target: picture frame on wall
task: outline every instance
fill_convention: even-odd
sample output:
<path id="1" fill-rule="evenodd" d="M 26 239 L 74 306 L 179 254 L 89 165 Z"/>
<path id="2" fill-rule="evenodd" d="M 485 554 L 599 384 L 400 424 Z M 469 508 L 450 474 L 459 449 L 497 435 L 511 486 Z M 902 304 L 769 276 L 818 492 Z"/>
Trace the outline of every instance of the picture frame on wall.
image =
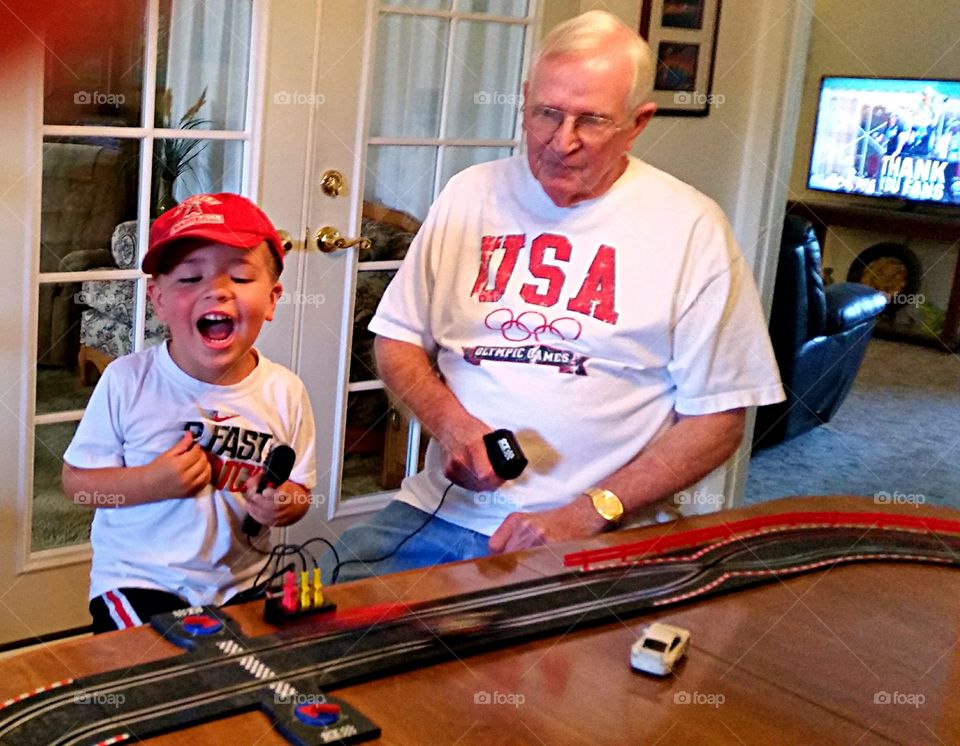
<path id="1" fill-rule="evenodd" d="M 658 106 L 657 114 L 668 116 L 708 116 L 711 105 L 723 104 L 722 97 L 712 92 L 717 35 L 722 0 L 642 0 L 640 34 L 647 40 L 657 59 L 657 65 L 652 99 Z"/>

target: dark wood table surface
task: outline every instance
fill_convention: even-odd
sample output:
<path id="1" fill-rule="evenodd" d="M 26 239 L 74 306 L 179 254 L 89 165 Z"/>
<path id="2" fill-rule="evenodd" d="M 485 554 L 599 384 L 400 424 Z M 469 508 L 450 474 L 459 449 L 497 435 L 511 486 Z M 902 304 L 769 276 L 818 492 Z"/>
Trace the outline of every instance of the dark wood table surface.
<path id="1" fill-rule="evenodd" d="M 941 566 L 879 563 L 841 566 L 697 602 L 330 691 L 357 707 L 383 729 L 381 743 L 396 744 L 659 744 L 960 743 L 960 570 Z M 880 510 L 955 518 L 957 511 L 908 505 L 879 508 L 868 498 L 822 497 L 781 500 L 655 527 L 613 533 L 582 542 L 331 587 L 326 593 L 343 609 L 393 601 L 422 601 L 564 572 L 563 553 L 760 515 L 795 510 Z M 54 644 L 0 661 L 0 700 L 62 678 L 81 676 L 183 654 L 146 627 Z M 691 649 L 674 676 L 660 679 L 634 673 L 629 665 L 629 649 L 641 628 L 653 618 L 677 624 L 692 631 Z M 149 744 L 284 744 L 262 713 L 249 713 L 149 740 Z M 256 603 L 229 608 L 247 635 L 270 632 Z"/>

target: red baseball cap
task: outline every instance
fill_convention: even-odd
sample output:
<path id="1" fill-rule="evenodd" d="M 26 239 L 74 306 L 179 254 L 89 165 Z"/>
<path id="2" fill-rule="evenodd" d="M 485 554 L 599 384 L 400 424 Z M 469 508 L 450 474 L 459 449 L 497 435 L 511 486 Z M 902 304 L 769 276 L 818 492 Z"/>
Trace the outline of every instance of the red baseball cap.
<path id="1" fill-rule="evenodd" d="M 151 225 L 148 250 L 142 262 L 142 270 L 148 274 L 155 274 L 166 248 L 183 240 L 205 240 L 242 249 L 251 249 L 265 241 L 279 262 L 279 267 L 283 266 L 284 254 L 281 241 L 276 229 L 263 211 L 247 198 L 233 193 L 193 195 L 158 217 Z"/>

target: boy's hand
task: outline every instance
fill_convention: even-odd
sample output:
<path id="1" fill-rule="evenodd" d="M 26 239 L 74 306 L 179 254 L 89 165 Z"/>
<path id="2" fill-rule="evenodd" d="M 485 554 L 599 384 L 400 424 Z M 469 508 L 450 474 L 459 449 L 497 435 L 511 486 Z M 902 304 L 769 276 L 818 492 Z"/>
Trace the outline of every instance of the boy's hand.
<path id="1" fill-rule="evenodd" d="M 211 481 L 212 469 L 206 452 L 199 446 L 194 443 L 191 433 L 185 431 L 182 438 L 171 448 L 158 456 L 150 465 L 155 488 L 159 499 L 182 497 L 195 495 Z"/>
<path id="2" fill-rule="evenodd" d="M 263 526 L 285 526 L 296 522 L 307 512 L 310 502 L 309 496 L 302 486 L 289 480 L 274 488 L 267 488 L 261 493 L 256 492 L 262 475 L 258 474 L 248 479 L 244 486 L 244 494 L 247 504 L 247 511 L 250 516 Z"/>

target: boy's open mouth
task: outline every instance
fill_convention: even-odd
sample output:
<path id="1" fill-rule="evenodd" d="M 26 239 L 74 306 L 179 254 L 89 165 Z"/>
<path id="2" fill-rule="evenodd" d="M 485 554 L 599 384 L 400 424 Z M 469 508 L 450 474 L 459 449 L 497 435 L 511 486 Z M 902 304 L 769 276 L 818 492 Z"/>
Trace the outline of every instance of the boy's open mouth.
<path id="1" fill-rule="evenodd" d="M 218 313 L 206 313 L 197 322 L 197 328 L 201 335 L 207 340 L 217 342 L 223 341 L 227 339 L 232 335 L 234 328 L 234 321 L 229 315 Z"/>

